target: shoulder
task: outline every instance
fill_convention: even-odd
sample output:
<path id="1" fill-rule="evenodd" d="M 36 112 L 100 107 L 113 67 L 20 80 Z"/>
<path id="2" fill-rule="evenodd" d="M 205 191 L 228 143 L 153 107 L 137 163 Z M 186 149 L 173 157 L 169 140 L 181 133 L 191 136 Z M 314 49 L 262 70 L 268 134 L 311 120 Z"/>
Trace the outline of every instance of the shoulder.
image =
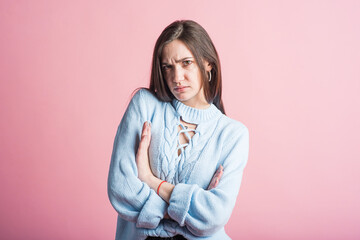
<path id="1" fill-rule="evenodd" d="M 234 164 L 237 166 L 244 166 L 243 163 L 246 164 L 248 156 L 249 150 L 249 131 L 247 127 L 241 122 L 224 115 L 223 115 L 221 119 L 222 123 L 221 125 L 222 127 L 220 135 L 221 143 L 219 146 L 221 146 L 222 155 L 224 160 L 223 164 L 224 168 L 227 164 Z"/>
<path id="2" fill-rule="evenodd" d="M 226 138 L 236 139 L 240 137 L 245 135 L 249 135 L 249 131 L 246 125 L 239 121 L 231 118 L 225 115 L 221 115 L 223 116 L 219 119 L 220 123 L 220 130 L 222 133 L 222 134 L 226 136 Z"/>
<path id="3" fill-rule="evenodd" d="M 150 119 L 152 115 L 161 113 L 162 109 L 164 108 L 165 102 L 159 100 L 151 91 L 146 88 L 140 88 L 136 90 L 135 90 L 132 97 L 130 104 L 136 108 L 144 119 Z"/>
<path id="4" fill-rule="evenodd" d="M 149 90 L 146 88 L 138 88 L 140 89 L 136 89 L 133 94 L 132 101 L 153 101 L 157 102 L 159 101 L 155 95 Z"/>
<path id="5" fill-rule="evenodd" d="M 132 94 L 131 100 L 130 101 L 130 105 L 133 105 L 142 108 L 146 108 L 157 105 L 162 102 L 149 90 L 146 88 L 137 88 Z"/>

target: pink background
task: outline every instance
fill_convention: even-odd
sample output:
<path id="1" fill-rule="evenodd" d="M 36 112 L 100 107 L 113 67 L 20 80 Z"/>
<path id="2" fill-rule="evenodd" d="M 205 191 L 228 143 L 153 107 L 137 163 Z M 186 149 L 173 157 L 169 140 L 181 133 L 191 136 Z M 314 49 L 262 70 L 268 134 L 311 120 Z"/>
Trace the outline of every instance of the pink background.
<path id="1" fill-rule="evenodd" d="M 360 2 L 339 0 L 275 1 L 204 1 L 99 1 L 90 0 L 62 1 L 0 1 L 0 160 L 0 239 L 114 239 L 117 214 L 107 198 L 107 176 L 115 132 L 134 88 L 148 85 L 152 48 L 162 29 L 176 19 L 192 19 L 200 23 L 212 37 L 221 58 L 224 83 L 224 103 L 229 116 L 244 123 L 250 130 L 250 155 L 236 207 L 226 229 L 233 239 L 269 240 L 274 239 L 360 239 L 360 143 Z"/>

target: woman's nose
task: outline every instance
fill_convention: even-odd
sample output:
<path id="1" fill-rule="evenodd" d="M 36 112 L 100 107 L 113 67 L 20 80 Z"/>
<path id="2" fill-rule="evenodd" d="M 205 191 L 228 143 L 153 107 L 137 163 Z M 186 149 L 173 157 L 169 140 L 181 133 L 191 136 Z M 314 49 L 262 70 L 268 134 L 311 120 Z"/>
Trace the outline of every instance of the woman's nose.
<path id="1" fill-rule="evenodd" d="M 184 80 L 184 74 L 183 69 L 182 69 L 178 67 L 174 69 L 174 79 L 173 79 L 175 83 L 176 83 L 180 82 Z"/>

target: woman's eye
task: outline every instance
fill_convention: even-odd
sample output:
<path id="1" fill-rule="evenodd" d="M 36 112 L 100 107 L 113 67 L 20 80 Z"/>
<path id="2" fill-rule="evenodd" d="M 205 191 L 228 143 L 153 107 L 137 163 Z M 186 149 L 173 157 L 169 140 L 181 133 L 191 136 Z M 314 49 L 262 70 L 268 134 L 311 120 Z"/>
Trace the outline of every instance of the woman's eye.
<path id="1" fill-rule="evenodd" d="M 162 68 L 162 70 L 167 70 L 171 67 L 167 65 L 163 65 Z"/>
<path id="2" fill-rule="evenodd" d="M 189 65 L 193 62 L 190 60 L 186 60 L 182 63 L 184 63 L 184 65 Z"/>

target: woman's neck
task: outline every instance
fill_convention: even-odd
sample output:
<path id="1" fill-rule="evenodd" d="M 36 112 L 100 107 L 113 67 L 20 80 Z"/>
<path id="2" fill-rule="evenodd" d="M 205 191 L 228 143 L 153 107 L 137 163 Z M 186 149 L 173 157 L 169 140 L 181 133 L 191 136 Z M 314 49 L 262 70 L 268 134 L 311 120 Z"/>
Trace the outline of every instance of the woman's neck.
<path id="1" fill-rule="evenodd" d="M 198 100 L 190 100 L 186 101 L 180 101 L 184 104 L 190 107 L 198 109 L 205 109 L 209 108 L 211 104 L 210 104 L 205 100 L 200 101 Z"/>

